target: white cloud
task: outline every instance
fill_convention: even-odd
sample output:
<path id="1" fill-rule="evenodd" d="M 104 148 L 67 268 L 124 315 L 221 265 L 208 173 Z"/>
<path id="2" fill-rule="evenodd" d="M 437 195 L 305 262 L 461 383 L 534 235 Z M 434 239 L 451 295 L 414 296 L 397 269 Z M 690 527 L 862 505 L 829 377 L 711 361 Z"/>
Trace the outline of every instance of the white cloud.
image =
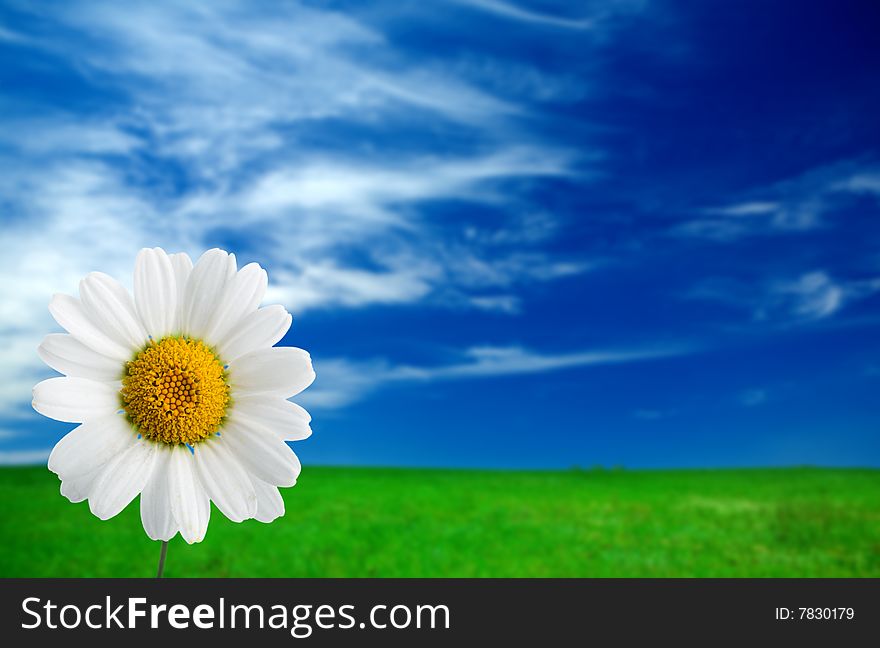
<path id="1" fill-rule="evenodd" d="M 374 391 L 390 384 L 462 380 L 543 373 L 579 367 L 632 363 L 682 355 L 691 351 L 691 347 L 680 345 L 670 345 L 661 347 L 640 349 L 570 352 L 554 354 L 542 353 L 516 346 L 508 347 L 474 347 L 466 350 L 453 362 L 435 366 L 394 365 L 385 360 L 353 361 L 338 358 L 314 361 L 318 378 L 309 389 L 294 400 L 312 409 L 337 409 L 357 401 Z"/>
<path id="2" fill-rule="evenodd" d="M 846 289 L 834 281 L 823 271 L 815 271 L 803 275 L 793 280 L 777 282 L 771 285 L 771 297 L 798 319 L 820 319 L 830 316 L 840 309 L 845 301 Z"/>
<path id="3" fill-rule="evenodd" d="M 831 215 L 851 204 L 855 196 L 862 194 L 880 195 L 880 171 L 859 161 L 843 161 L 834 164 L 812 169 L 798 176 L 753 190 L 749 199 L 698 209 L 696 217 L 674 225 L 669 232 L 674 236 L 728 242 L 734 242 L 750 236 L 762 236 L 811 231 L 827 226 Z"/>
<path id="4" fill-rule="evenodd" d="M 858 279 L 841 279 L 833 277 L 823 270 L 814 270 L 792 277 L 779 278 L 751 283 L 725 277 L 713 277 L 702 280 L 686 294 L 684 298 L 714 301 L 748 311 L 754 321 L 785 325 L 806 323 L 831 318 L 847 305 L 867 298 L 880 291 L 880 278 Z"/>
<path id="5" fill-rule="evenodd" d="M 42 449 L 26 450 L 0 450 L 0 465 L 28 465 L 41 464 L 46 462 L 51 451 L 51 447 Z"/>
<path id="6" fill-rule="evenodd" d="M 507 206 L 517 200 L 517 184 L 543 177 L 573 176 L 581 154 L 534 145 L 522 130 L 474 153 L 439 155 L 432 149 L 376 154 L 341 149 L 332 154 L 302 146 L 284 127 L 333 117 L 356 122 L 375 120 L 379 110 L 385 123 L 411 118 L 419 107 L 453 120 L 467 112 L 467 120 L 487 133 L 505 133 L 503 115 L 519 110 L 434 66 L 413 64 L 377 31 L 342 14 L 291 5 L 257 16 L 245 4 L 232 3 L 204 5 L 154 4 L 127 9 L 111 4 L 66 6 L 42 18 L 76 29 L 76 39 L 31 40 L 83 70 L 90 80 L 132 96 L 133 107 L 113 107 L 85 124 L 79 116 L 53 114 L 9 124 L 2 135 L 20 154 L 0 162 L 7 174 L 0 184 L 18 216 L 40 224 L 40 236 L 13 242 L 38 255 L 64 241 L 64 232 L 79 228 L 85 232 L 75 238 L 125 241 L 101 259 L 101 269 L 112 274 L 128 274 L 131 252 L 146 244 L 198 252 L 205 234 L 222 228 L 266 233 L 268 260 L 279 297 L 294 308 L 402 303 L 424 299 L 441 285 L 453 304 L 482 305 L 458 294 L 467 278 L 458 261 L 480 268 L 481 286 L 511 285 L 520 280 L 545 281 L 582 271 L 582 261 L 550 258 L 540 251 L 529 252 L 527 267 L 518 252 L 541 240 L 475 241 L 464 247 L 441 241 L 437 231 L 419 219 L 414 207 L 424 201 L 451 199 Z M 143 185 L 131 180 L 157 174 L 157 169 L 137 163 L 137 153 L 147 153 L 184 168 L 191 179 L 180 192 L 169 177 Z M 344 258 L 347 248 L 362 248 L 375 268 L 353 267 Z M 94 154 L 129 154 L 124 161 L 97 159 Z M 553 216 L 544 214 L 544 230 L 551 231 Z M 83 265 L 75 253 L 67 265 Z M 519 248 L 516 257 L 502 247 Z"/>
<path id="7" fill-rule="evenodd" d="M 880 196 L 880 171 L 873 170 L 865 172 L 858 172 L 833 184 L 833 189 L 837 191 L 841 191 L 859 194 L 872 194 Z"/>
<path id="8" fill-rule="evenodd" d="M 672 228 L 671 233 L 676 236 L 697 238 L 725 242 L 735 241 L 750 236 L 809 231 L 822 225 L 821 216 L 825 207 L 819 199 L 813 198 L 790 203 L 764 202 L 759 201 L 740 203 L 719 207 L 713 207 L 700 210 L 705 216 L 680 223 Z"/>
<path id="9" fill-rule="evenodd" d="M 518 147 L 483 156 L 464 158 L 438 159 L 434 157 L 379 164 L 372 160 L 355 165 L 343 161 L 319 160 L 276 170 L 261 178 L 242 196 L 232 196 L 233 201 L 248 213 L 265 214 L 294 208 L 310 210 L 330 210 L 374 216 L 391 205 L 447 197 L 485 201 L 500 200 L 500 195 L 490 190 L 492 182 L 522 178 L 556 177 L 574 174 L 571 168 L 572 156 L 566 152 Z"/>
<path id="10" fill-rule="evenodd" d="M 468 224 L 463 231 L 466 240 L 484 245 L 538 244 L 551 239 L 559 233 L 561 223 L 551 214 L 543 210 L 516 214 L 506 226 L 502 228 L 481 227 L 478 223 Z M 564 165 L 553 175 L 564 175 Z"/>
<path id="11" fill-rule="evenodd" d="M 475 296 L 470 298 L 470 304 L 481 310 L 488 311 L 496 311 L 511 314 L 519 313 L 521 309 L 521 302 L 519 298 L 513 295 L 489 295 L 487 296 Z"/>
<path id="12" fill-rule="evenodd" d="M 539 28 L 543 27 L 564 30 L 597 32 L 597 36 L 601 38 L 603 34 L 616 18 L 642 12 L 647 4 L 646 0 L 615 0 L 584 5 L 578 2 L 574 5 L 582 15 L 578 17 L 569 17 L 529 8 L 522 0 L 516 3 L 503 0 L 455 0 L 460 4 L 511 21 L 519 22 L 528 27 Z M 571 8 L 571 3 L 563 3 L 559 6 L 564 9 Z"/>
<path id="13" fill-rule="evenodd" d="M 394 379 L 394 371 L 385 360 L 353 361 L 337 358 L 320 359 L 314 358 L 317 378 L 310 388 L 293 399 L 311 411 L 323 410 L 327 413 L 331 413 L 363 399 L 373 392 L 378 390 Z"/>
<path id="14" fill-rule="evenodd" d="M 571 19 L 538 12 L 510 3 L 499 0 L 457 0 L 463 4 L 509 19 L 537 25 L 576 30 L 587 30 L 596 27 L 596 19 Z"/>
<path id="15" fill-rule="evenodd" d="M 15 31 L 0 26 L 0 41 L 4 41 L 8 43 L 17 44 L 31 44 L 31 39 Z"/>
<path id="16" fill-rule="evenodd" d="M 298 270 L 281 270 L 272 275 L 273 283 L 267 293 L 267 301 L 295 305 L 299 313 L 309 308 L 334 306 L 353 307 L 417 302 L 432 291 L 432 280 L 440 273 L 432 263 L 414 261 L 412 265 L 395 264 L 392 268 L 376 271 L 341 267 L 333 262 L 317 262 L 304 265 Z"/>
<path id="17" fill-rule="evenodd" d="M 585 163 L 597 160 L 598 154 L 545 145 L 528 133 L 527 108 L 502 99 L 451 67 L 410 58 L 374 26 L 337 12 L 285 4 L 266 12 L 239 2 L 194 4 L 158 3 L 126 7 L 113 3 L 67 3 L 51 8 L 25 4 L 17 10 L 35 13 L 33 33 L 0 31 L 0 38 L 53 57 L 107 101 L 85 115 L 54 105 L 32 117 L 4 118 L 0 136 L 0 192 L 3 196 L 0 332 L 7 355 L 0 371 L 0 415 L 17 417 L 29 400 L 31 384 L 47 374 L 34 351 L 45 333 L 57 330 L 46 309 L 53 292 L 76 293 L 79 278 L 99 269 L 130 285 L 133 260 L 139 248 L 156 245 L 197 256 L 221 231 L 233 238 L 259 237 L 260 261 L 269 269 L 273 288 L 267 300 L 284 302 L 296 316 L 305 310 L 422 302 L 514 314 L 524 307 L 516 291 L 526 283 L 550 281 L 589 270 L 590 262 L 549 253 L 543 247 L 559 234 L 558 220 L 523 197 L 542 178 L 585 179 Z M 425 134 L 425 145 L 394 150 L 308 143 L 309 136 L 327 120 L 361 128 L 405 126 Z M 470 238 L 421 216 L 421 205 L 439 201 L 473 204 L 505 214 L 493 229 L 478 225 L 479 237 Z M 445 154 L 435 138 L 447 132 L 472 145 Z"/>
<path id="18" fill-rule="evenodd" d="M 398 368 L 399 372 L 408 378 L 443 379 L 538 373 L 580 366 L 618 364 L 679 355 L 686 350 L 673 346 L 649 349 L 570 352 L 559 354 L 543 354 L 519 347 L 472 347 L 464 353 L 466 361 L 459 363 L 430 369 L 406 368 Z"/>
<path id="19" fill-rule="evenodd" d="M 419 110 L 440 118 L 471 125 L 500 124 L 504 116 L 517 114 L 518 108 L 439 68 L 410 64 L 380 32 L 341 13 L 286 4 L 262 12 L 247 3 L 230 2 L 205 4 L 161 2 L 128 7 L 112 3 L 68 3 L 40 17 L 76 31 L 78 38 L 32 39 L 34 43 L 79 67 L 98 83 L 121 87 L 133 97 L 134 109 L 126 112 L 124 122 L 150 133 L 152 152 L 192 160 L 191 173 L 206 180 L 221 181 L 226 173 L 271 152 L 283 151 L 286 141 L 273 132 L 274 127 L 340 117 L 358 122 Z M 34 6 L 27 9 L 39 13 L 45 9 Z"/>
<path id="20" fill-rule="evenodd" d="M 65 113 L 50 113 L 35 117 L 20 117 L 3 120 L 4 127 L 0 132 L 0 142 L 14 149 L 19 154 L 37 157 L 45 156 L 51 158 L 74 154 L 92 154 L 125 155 L 144 145 L 142 139 L 126 131 L 123 124 L 97 122 L 86 119 L 76 119 Z"/>
<path id="21" fill-rule="evenodd" d="M 756 215 L 771 214 L 779 210 L 780 206 L 778 202 L 756 201 L 747 202 L 730 205 L 723 207 L 708 208 L 703 210 L 708 214 L 727 216 L 749 216 Z"/>

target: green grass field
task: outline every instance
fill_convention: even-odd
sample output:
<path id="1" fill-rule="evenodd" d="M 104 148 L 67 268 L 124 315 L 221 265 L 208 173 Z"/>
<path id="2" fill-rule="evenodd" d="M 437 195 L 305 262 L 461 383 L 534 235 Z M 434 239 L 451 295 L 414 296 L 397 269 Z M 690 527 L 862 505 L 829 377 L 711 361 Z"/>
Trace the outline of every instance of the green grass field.
<path id="1" fill-rule="evenodd" d="M 189 547 L 178 536 L 170 543 L 166 575 L 173 577 L 735 577 L 783 577 L 880 576 L 880 470 L 787 469 L 707 471 L 602 471 L 514 472 L 306 467 L 296 488 L 285 490 L 287 516 L 267 526 L 254 521 L 234 525 L 214 510 L 206 541 Z M 115 519 L 103 522 L 89 514 L 87 503 L 70 504 L 58 493 L 59 480 L 44 468 L 0 468 L 0 577 L 133 577 L 154 575 L 160 544 L 148 540 L 141 527 L 137 500 Z"/>

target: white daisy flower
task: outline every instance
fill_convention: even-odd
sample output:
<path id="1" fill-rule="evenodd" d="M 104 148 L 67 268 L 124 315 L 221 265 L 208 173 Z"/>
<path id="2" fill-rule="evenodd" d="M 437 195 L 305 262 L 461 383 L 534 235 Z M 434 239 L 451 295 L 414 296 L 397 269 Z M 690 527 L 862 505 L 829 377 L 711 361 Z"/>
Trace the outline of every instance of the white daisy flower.
<path id="1" fill-rule="evenodd" d="M 258 308 L 267 288 L 267 272 L 256 263 L 237 270 L 235 256 L 219 249 L 208 250 L 193 267 L 190 257 L 156 248 L 142 250 L 135 261 L 134 299 L 122 285 L 104 273 L 92 272 L 79 283 L 80 299 L 56 293 L 48 307 L 53 317 L 70 334 L 49 334 L 37 352 L 49 366 L 65 375 L 40 382 L 33 390 L 34 410 L 56 420 L 81 424 L 55 445 L 47 466 L 61 478 L 61 493 L 74 503 L 88 499 L 91 512 L 102 520 L 116 516 L 140 493 L 141 520 L 149 538 L 166 541 L 179 532 L 188 543 L 200 542 L 207 532 L 211 500 L 224 515 L 237 523 L 250 518 L 269 523 L 285 513 L 278 487 L 294 486 L 302 466 L 286 441 L 306 439 L 311 433 L 307 411 L 287 400 L 309 386 L 315 378 L 309 354 L 300 348 L 274 346 L 290 328 L 291 316 L 279 305 Z"/>

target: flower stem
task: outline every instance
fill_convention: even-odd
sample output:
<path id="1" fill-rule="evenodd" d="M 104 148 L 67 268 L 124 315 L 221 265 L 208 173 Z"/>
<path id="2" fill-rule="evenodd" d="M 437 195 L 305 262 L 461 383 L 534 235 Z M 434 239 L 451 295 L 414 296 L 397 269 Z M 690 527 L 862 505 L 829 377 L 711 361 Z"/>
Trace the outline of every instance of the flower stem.
<path id="1" fill-rule="evenodd" d="M 158 566 L 157 578 L 162 578 L 166 557 L 168 542 L 163 540 L 162 544 Z"/>

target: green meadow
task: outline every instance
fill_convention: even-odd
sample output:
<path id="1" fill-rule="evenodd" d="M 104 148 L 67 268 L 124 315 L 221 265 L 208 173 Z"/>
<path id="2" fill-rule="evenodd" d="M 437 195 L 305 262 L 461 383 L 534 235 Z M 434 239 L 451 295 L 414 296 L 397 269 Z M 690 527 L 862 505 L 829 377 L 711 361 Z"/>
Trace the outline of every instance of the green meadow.
<path id="1" fill-rule="evenodd" d="M 651 471 L 608 470 L 531 472 L 306 467 L 296 488 L 284 490 L 288 514 L 268 526 L 255 521 L 233 524 L 214 509 L 206 541 L 189 547 L 177 536 L 169 545 L 166 577 L 880 577 L 880 470 L 799 469 Z M 152 577 L 161 546 L 144 536 L 136 500 L 115 519 L 103 522 L 89 514 L 87 503 L 71 504 L 58 493 L 58 479 L 44 467 L 0 468 L 0 577 Z"/>

